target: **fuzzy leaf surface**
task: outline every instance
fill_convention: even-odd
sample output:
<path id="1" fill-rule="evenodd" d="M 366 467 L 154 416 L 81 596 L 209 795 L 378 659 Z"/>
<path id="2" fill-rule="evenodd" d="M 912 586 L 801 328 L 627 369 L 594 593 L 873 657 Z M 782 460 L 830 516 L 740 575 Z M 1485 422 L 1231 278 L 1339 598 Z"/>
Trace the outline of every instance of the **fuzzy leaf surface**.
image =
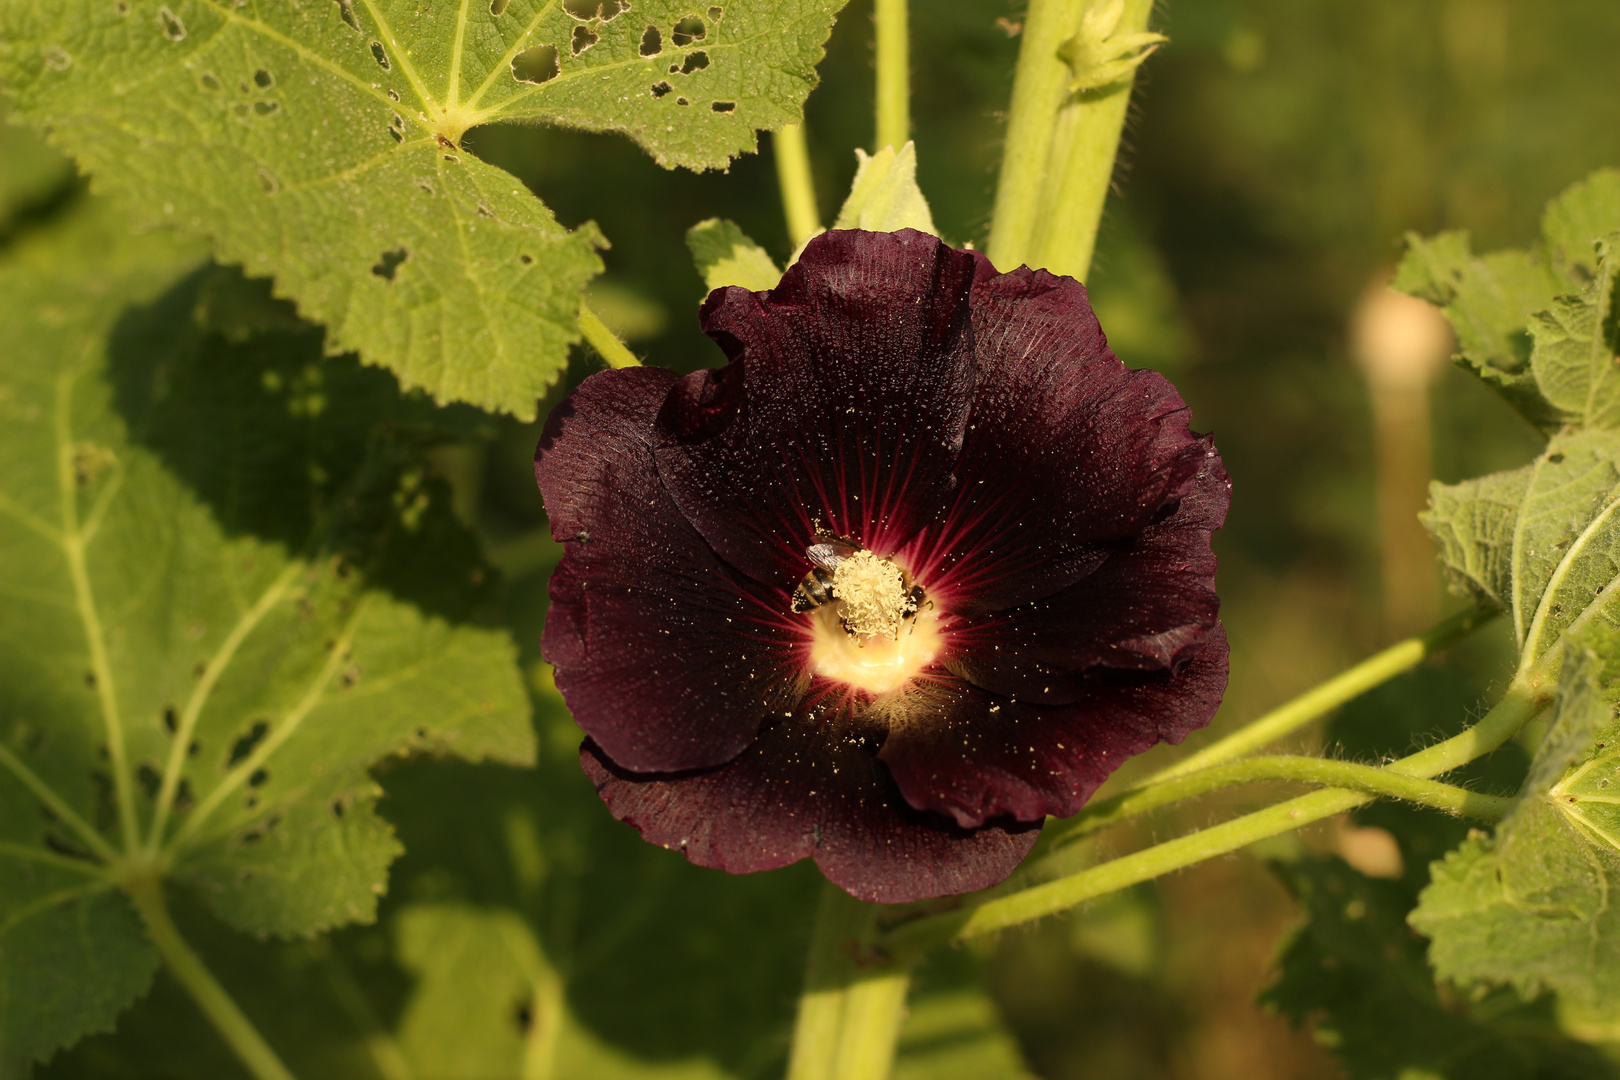
<path id="1" fill-rule="evenodd" d="M 757 291 L 772 289 L 780 282 L 782 272 L 764 249 L 750 238 L 732 221 L 717 218 L 702 221 L 687 231 L 686 241 L 695 265 L 709 290 L 735 285 Z"/>
<path id="2" fill-rule="evenodd" d="M 322 361 L 321 334 L 240 274 L 199 265 L 201 253 L 158 236 L 129 239 L 112 209 L 96 203 L 68 224 L 25 242 L 0 267 L 0 306 L 10 337 L 0 367 L 0 741 L 0 971 L 0 1031 L 22 1023 L 58 979 L 103 1000 L 48 1037 L 52 1042 L 105 1025 L 150 976 L 151 952 L 118 894 L 94 898 L 134 850 L 155 845 L 172 880 L 190 885 L 219 917 L 247 932 L 298 935 L 372 917 L 399 844 L 373 807 L 380 791 L 366 770 L 382 757 L 424 749 L 520 763 L 533 757 L 527 705 L 507 634 L 470 622 L 484 566 L 418 463 L 409 433 L 438 410 L 400 399 L 390 377 L 347 360 Z M 58 941 L 52 965 L 28 961 L 75 911 L 80 949 Z"/>
<path id="3" fill-rule="evenodd" d="M 355 351 L 443 401 L 463 401 L 532 418 L 536 402 L 565 366 L 581 289 L 600 269 L 594 225 L 570 232 L 514 178 L 458 148 L 469 127 L 501 122 L 543 122 L 629 135 L 666 167 L 715 168 L 756 147 L 756 132 L 796 121 L 840 0 L 736 0 L 708 9 L 666 0 L 519 0 L 507 3 L 334 0 L 246 5 L 220 0 L 133 0 L 129 3 L 2 1 L 0 11 L 0 73 L 22 119 L 41 126 L 141 222 L 172 225 L 212 239 L 218 258 L 276 278 L 278 289 L 328 329 L 331 351 Z"/>
<path id="4" fill-rule="evenodd" d="M 1533 764 L 1519 804 L 1490 837 L 1476 835 L 1433 867 L 1433 880 L 1410 917 L 1411 926 L 1432 938 L 1430 958 L 1438 976 L 1462 983 L 1509 984 L 1529 999 L 1551 989 L 1582 1015 L 1614 1019 L 1620 1012 L 1620 916 L 1611 899 L 1620 882 L 1620 817 L 1613 812 L 1620 801 L 1620 728 L 1602 688 L 1603 659 L 1588 649 L 1575 649 L 1562 672 L 1555 722 Z"/>

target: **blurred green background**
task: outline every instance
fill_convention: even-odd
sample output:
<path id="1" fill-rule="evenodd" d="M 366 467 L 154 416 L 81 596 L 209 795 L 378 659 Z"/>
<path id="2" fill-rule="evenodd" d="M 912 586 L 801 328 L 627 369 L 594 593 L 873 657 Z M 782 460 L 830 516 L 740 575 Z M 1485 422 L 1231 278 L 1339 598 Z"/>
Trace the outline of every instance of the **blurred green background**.
<path id="1" fill-rule="evenodd" d="M 1405 230 L 1472 229 L 1479 251 L 1531 242 L 1544 201 L 1597 166 L 1620 164 L 1614 57 L 1620 42 L 1620 4 L 1604 0 L 1172 0 L 1155 17 L 1172 42 L 1143 67 L 1090 284 L 1105 330 L 1125 362 L 1166 371 L 1193 407 L 1195 428 L 1214 431 L 1235 485 L 1231 516 L 1217 541 L 1234 676 L 1215 731 L 1247 720 L 1388 642 L 1376 519 L 1377 475 L 1367 387 L 1347 348 L 1346 326 L 1359 296 L 1396 264 Z M 404 764 L 382 776 L 407 847 L 379 928 L 350 930 L 316 946 L 269 946 L 196 929 L 248 1003 L 278 1014 L 266 1033 L 311 1075 L 389 1075 L 385 1049 L 311 1035 L 334 1015 L 433 1049 L 431 991 L 457 998 L 453 954 L 487 983 L 505 962 L 527 986 L 522 947 L 497 963 L 466 931 L 449 953 L 420 945 L 454 904 L 515 913 L 556 972 L 583 1041 L 612 1047 L 612 1061 L 708 1062 L 668 1074 L 763 1076 L 778 1068 L 814 886 L 804 867 L 741 881 L 686 867 L 677 855 L 642 846 L 597 805 L 572 760 L 573 735 L 537 657 L 547 571 L 555 558 L 528 467 L 538 427 L 499 420 L 484 441 L 441 450 L 438 465 L 509 580 L 508 617 L 524 648 L 550 752 L 537 776 L 470 767 Z M 1283 1079 L 1339 1075 L 1323 1041 L 1255 1002 L 1298 907 L 1265 859 L 1246 855 L 1217 861 L 931 967 L 909 1031 L 901 1076 L 1016 1076 L 1018 1055 L 1041 1078 Z M 687 370 L 721 361 L 694 319 L 703 288 L 683 246 L 684 230 L 709 216 L 731 217 L 782 260 L 789 254 L 768 147 L 722 174 L 665 173 L 624 139 L 523 126 L 473 132 L 468 145 L 525 180 L 570 226 L 594 218 L 613 244 L 593 303 L 649 362 Z M 948 240 L 984 243 L 1021 12 L 1003 0 L 919 0 L 913 4 L 914 113 L 921 185 Z M 1364 757 L 1405 750 L 1462 719 L 1506 679 L 1509 647 L 1499 626 L 1336 722 L 1326 739 Z M 830 220 L 872 135 L 870 3 L 853 0 L 836 29 L 806 118 L 822 216 Z M 45 1076 L 233 1076 L 225 1056 L 192 1060 L 211 1037 L 164 986 L 111 1038 L 94 1039 L 45 1070 Z M 1523 463 L 1537 446 L 1534 433 L 1470 376 L 1447 371 L 1432 394 L 1433 475 L 1449 481 Z M 81 186 L 31 135 L 0 128 L 1 244 L 48 224 Z M 1365 869 L 1421 882 L 1422 865 L 1399 865 L 1374 813 L 1360 824 L 1327 824 L 1259 853 L 1275 860 L 1335 850 Z M 1120 852 L 1276 795 L 1250 788 L 1103 837 L 1099 850 Z M 521 1004 L 494 1019 L 440 1015 L 440 1026 L 490 1025 L 491 1065 L 445 1064 L 444 1076 L 496 1076 L 534 1021 Z M 303 995 L 309 1017 L 279 1009 L 276 987 Z M 581 348 L 569 373 L 575 383 L 600 363 Z M 1163 747 L 1127 770 L 1139 774 L 1179 752 Z M 667 985 L 661 996 L 634 998 L 628 983 Z M 982 971 L 995 1008 L 966 989 Z M 1494 765 L 1510 784 L 1514 750 Z M 1404 833 L 1406 862 L 1426 854 Z M 189 1040 L 192 1058 L 160 1050 Z"/>

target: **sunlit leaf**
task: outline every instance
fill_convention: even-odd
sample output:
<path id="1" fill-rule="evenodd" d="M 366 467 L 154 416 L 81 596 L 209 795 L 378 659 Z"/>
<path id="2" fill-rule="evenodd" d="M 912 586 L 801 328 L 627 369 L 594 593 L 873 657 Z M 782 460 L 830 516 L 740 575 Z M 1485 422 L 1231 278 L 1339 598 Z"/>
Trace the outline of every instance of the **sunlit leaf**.
<path id="1" fill-rule="evenodd" d="M 473 126 L 519 120 L 626 133 L 664 165 L 711 169 L 756 146 L 756 132 L 797 120 L 840 0 L 736 0 L 695 7 L 681 0 L 529 0 L 420 3 L 401 0 L 319 0 L 246 6 L 226 0 L 80 0 L 51 4 L 4 0 L 0 14 L 0 73 L 23 119 L 41 125 L 141 221 L 171 225 L 212 238 L 218 258 L 276 278 L 278 288 L 329 329 L 329 349 L 354 351 L 442 401 L 459 400 L 532 418 L 536 401 L 564 367 L 582 286 L 600 270 L 594 225 L 569 232 L 515 178 L 460 149 L 460 137 Z"/>
<path id="2" fill-rule="evenodd" d="M 870 231 L 894 231 L 909 228 L 937 235 L 929 206 L 916 181 L 916 153 L 914 143 L 909 141 L 897 151 L 893 146 L 885 146 L 872 156 L 857 148 L 858 169 L 849 194 L 840 210 L 833 227 L 839 229 L 862 229 Z"/>
<path id="3" fill-rule="evenodd" d="M 774 288 L 779 282 L 782 273 L 765 250 L 742 232 L 741 228 L 731 221 L 715 218 L 698 223 L 687 231 L 686 240 L 696 266 L 709 290 L 735 285 L 757 291 Z"/>

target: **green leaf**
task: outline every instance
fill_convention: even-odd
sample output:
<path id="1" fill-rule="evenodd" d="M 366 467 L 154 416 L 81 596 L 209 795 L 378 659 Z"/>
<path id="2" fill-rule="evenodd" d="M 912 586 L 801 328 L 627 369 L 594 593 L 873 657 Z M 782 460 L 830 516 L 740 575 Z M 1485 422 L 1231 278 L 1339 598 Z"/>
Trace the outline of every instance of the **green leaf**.
<path id="1" fill-rule="evenodd" d="M 328 325 L 330 351 L 355 350 L 441 401 L 458 400 L 531 418 L 538 398 L 563 370 L 583 285 L 600 270 L 594 225 L 569 233 L 517 180 L 459 148 L 468 128 L 500 122 L 543 122 L 630 135 L 666 167 L 715 168 L 756 146 L 756 131 L 797 121 L 840 0 L 737 0 L 698 10 L 680 0 L 526 0 L 423 3 L 314 0 L 246 6 L 224 0 L 80 0 L 42 5 L 29 0 L 0 0 L 0 75 L 24 120 L 42 126 L 142 223 L 171 225 L 210 238 L 220 259 L 268 276 L 313 319 Z"/>
<path id="2" fill-rule="evenodd" d="M 1620 1018 L 1620 916 L 1610 898 L 1620 883 L 1620 837 L 1613 812 L 1620 789 L 1620 731 L 1600 681 L 1602 662 L 1591 650 L 1575 649 L 1562 672 L 1555 722 L 1534 763 L 1519 804 L 1490 837 L 1475 836 L 1433 868 L 1433 879 L 1409 921 L 1433 939 L 1429 955 L 1438 976 L 1465 984 L 1510 985 L 1528 999 L 1551 989 L 1583 1016 L 1613 1023 Z"/>
<path id="3" fill-rule="evenodd" d="M 937 235 L 928 204 L 916 182 L 916 156 L 914 143 L 909 141 L 897 151 L 891 146 L 885 146 L 874 155 L 868 155 L 861 149 L 856 150 L 858 167 L 851 190 L 833 225 L 834 229 L 860 229 L 870 231 L 894 231 L 909 228 Z"/>
<path id="4" fill-rule="evenodd" d="M 735 284 L 753 291 L 761 291 L 773 288 L 779 283 L 782 272 L 763 248 L 744 234 L 740 227 L 728 220 L 712 218 L 693 226 L 686 234 L 686 241 L 696 266 L 710 291 Z"/>
<path id="5" fill-rule="evenodd" d="M 1440 544 L 1442 562 L 1459 588 L 1501 604 L 1508 610 L 1521 652 L 1520 673 L 1528 673 L 1536 664 L 1559 662 L 1558 642 L 1567 631 L 1589 632 L 1593 627 L 1620 620 L 1620 609 L 1613 585 L 1620 573 L 1620 441 L 1611 432 L 1574 430 L 1555 435 L 1532 465 L 1455 485 L 1433 484 L 1431 508 L 1421 518 Z"/>
<path id="6" fill-rule="evenodd" d="M 930 955 L 915 975 L 898 1044 L 892 1080 L 1034 1080 L 1017 1043 L 983 985 L 981 966 L 967 950 L 940 950 Z"/>
<path id="7" fill-rule="evenodd" d="M 321 334 L 235 272 L 198 266 L 198 252 L 155 235 L 131 240 L 114 212 L 98 202 L 63 228 L 32 234 L 0 267 L 0 311 L 10 342 L 0 360 L 0 812 L 0 926 L 8 926 L 0 1031 L 20 1022 L 47 987 L 17 967 L 76 911 L 83 968 L 58 972 L 105 995 L 49 1037 L 99 1028 L 150 977 L 151 955 L 120 898 L 77 902 L 89 889 L 158 866 L 238 929 L 298 935 L 372 916 L 399 844 L 373 809 L 379 790 L 366 771 L 379 758 L 423 749 L 518 762 L 533 757 L 526 704 L 508 635 L 472 622 L 488 591 L 474 541 L 451 518 L 443 491 L 427 480 L 413 442 L 440 413 L 399 397 L 390 377 L 347 360 L 323 362 Z"/>
<path id="8" fill-rule="evenodd" d="M 1613 327 L 1596 334 L 1593 328 L 1605 326 L 1611 300 L 1608 272 L 1600 271 L 1599 243 L 1620 229 L 1620 171 L 1603 169 L 1565 191 L 1550 203 L 1543 217 L 1541 244 L 1531 250 L 1474 255 L 1467 232 L 1447 232 L 1428 239 L 1408 234 L 1408 249 L 1392 285 L 1443 307 L 1457 335 L 1461 359 L 1502 393 L 1529 421 L 1548 432 L 1566 424 L 1608 427 L 1620 425 Z"/>
<path id="9" fill-rule="evenodd" d="M 1560 1036 L 1547 1000 L 1521 1005 L 1509 993 L 1470 1002 L 1445 1001 L 1428 973 L 1422 940 L 1404 923 L 1414 897 L 1407 883 L 1369 878 L 1334 857 L 1310 857 L 1273 867 L 1300 903 L 1304 920 L 1281 948 L 1276 979 L 1259 997 L 1297 1026 L 1311 1025 L 1314 1036 L 1338 1057 L 1350 1080 L 1415 1080 L 1420 1077 L 1453 1080 L 1600 1080 L 1618 1073 L 1596 1050 Z"/>

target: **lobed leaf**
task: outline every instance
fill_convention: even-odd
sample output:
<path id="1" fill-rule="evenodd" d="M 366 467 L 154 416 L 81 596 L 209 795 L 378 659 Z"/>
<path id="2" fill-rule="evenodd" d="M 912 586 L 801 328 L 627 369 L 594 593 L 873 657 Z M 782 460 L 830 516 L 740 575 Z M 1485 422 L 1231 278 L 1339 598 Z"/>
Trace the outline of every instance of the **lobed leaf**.
<path id="1" fill-rule="evenodd" d="M 23 1025 L 56 979 L 85 986 L 77 1005 L 65 998 L 60 1024 L 31 1026 L 21 1045 L 36 1059 L 80 1033 L 103 1027 L 150 979 L 152 953 L 112 884 L 154 863 L 235 927 L 257 933 L 304 934 L 373 916 L 399 845 L 373 808 L 380 791 L 366 772 L 379 758 L 423 749 L 521 763 L 534 754 L 526 701 L 506 633 L 473 622 L 487 570 L 421 466 L 412 438 L 442 414 L 399 396 L 389 375 L 322 357 L 321 333 L 234 272 L 198 266 L 200 252 L 157 235 L 132 240 L 110 208 L 96 203 L 61 228 L 34 235 L 0 265 L 0 314 L 11 336 L 0 367 L 0 753 L 0 1032 Z M 66 920 L 79 924 L 77 943 L 40 951 Z M 29 958 L 59 955 L 49 968 Z"/>
<path id="2" fill-rule="evenodd" d="M 41 126 L 142 223 L 170 225 L 211 239 L 218 258 L 276 278 L 278 288 L 328 329 L 331 352 L 354 350 L 442 401 L 463 401 L 532 419 L 536 400 L 564 369 L 582 286 L 601 269 L 594 225 L 570 232 L 512 176 L 460 150 L 460 138 L 472 126 L 535 121 L 628 134 L 666 167 L 716 168 L 756 146 L 756 131 L 796 121 L 840 0 L 735 0 L 696 9 L 680 0 L 529 0 L 421 3 L 398 0 L 325 0 L 245 6 L 228 0 L 80 0 L 49 4 L 2 0 L 0 11 L 0 73 L 21 118 Z"/>

